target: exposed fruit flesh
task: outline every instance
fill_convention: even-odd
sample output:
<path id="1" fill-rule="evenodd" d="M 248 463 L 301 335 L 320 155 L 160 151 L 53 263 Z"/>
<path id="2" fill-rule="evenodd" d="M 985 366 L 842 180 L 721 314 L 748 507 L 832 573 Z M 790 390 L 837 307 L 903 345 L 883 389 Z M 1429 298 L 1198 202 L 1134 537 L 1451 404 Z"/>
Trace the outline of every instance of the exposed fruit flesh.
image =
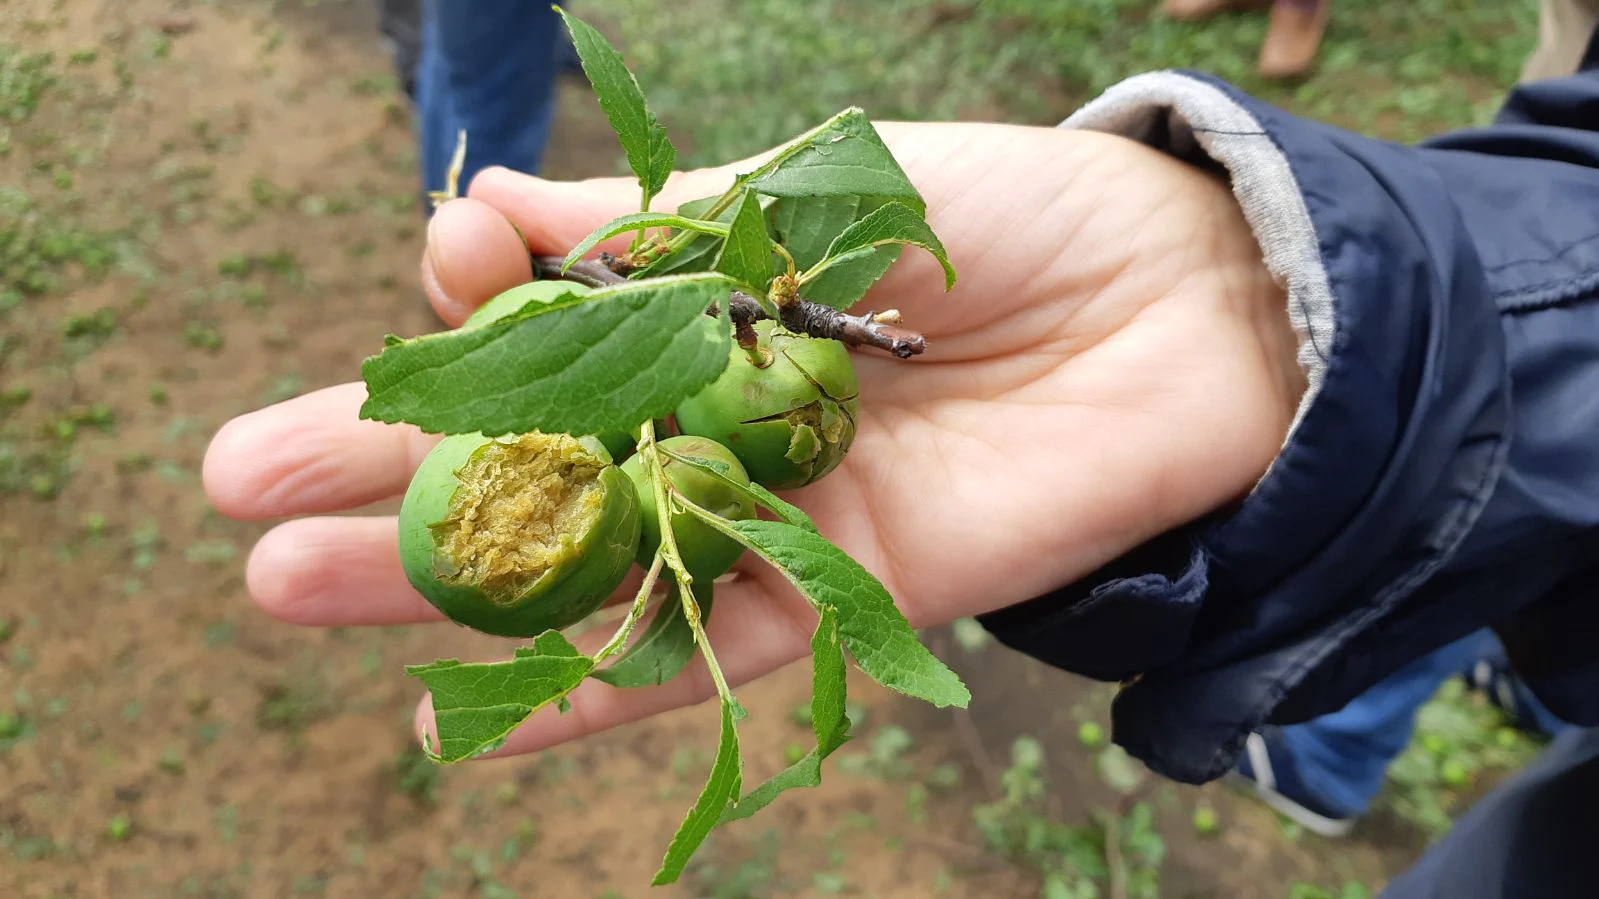
<path id="1" fill-rule="evenodd" d="M 605 464 L 569 435 L 536 433 L 521 436 L 513 442 L 492 442 L 472 458 L 457 475 L 460 486 L 452 498 L 446 518 L 432 526 L 436 546 L 435 565 L 439 578 L 455 584 L 479 586 L 492 601 L 510 602 L 546 572 L 581 551 L 575 536 L 583 534 L 602 507 L 603 494 L 597 479 Z"/>

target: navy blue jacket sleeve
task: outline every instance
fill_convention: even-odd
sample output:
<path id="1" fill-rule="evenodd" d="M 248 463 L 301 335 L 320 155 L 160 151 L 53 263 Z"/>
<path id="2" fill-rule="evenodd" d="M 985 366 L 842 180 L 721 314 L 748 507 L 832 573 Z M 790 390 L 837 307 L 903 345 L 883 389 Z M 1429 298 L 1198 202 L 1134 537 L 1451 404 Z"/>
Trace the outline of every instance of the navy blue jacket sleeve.
<path id="1" fill-rule="evenodd" d="M 1224 167 L 1273 273 L 1284 282 L 1310 388 L 1290 436 L 1268 474 L 1239 506 L 1153 541 L 1076 584 L 982 619 L 1003 643 L 1064 669 L 1126 684 L 1113 706 L 1115 740 L 1160 773 L 1194 783 L 1218 777 L 1231 767 L 1249 731 L 1265 722 L 1295 722 L 1335 710 L 1405 663 L 1483 627 L 1497 628 L 1522 675 L 1557 715 L 1581 724 L 1599 725 L 1599 72 L 1518 87 L 1496 123 L 1407 148 L 1300 119 L 1200 75 L 1158 72 L 1122 83 L 1066 121 L 1065 126 L 1115 131 L 1196 161 L 1204 157 Z"/>

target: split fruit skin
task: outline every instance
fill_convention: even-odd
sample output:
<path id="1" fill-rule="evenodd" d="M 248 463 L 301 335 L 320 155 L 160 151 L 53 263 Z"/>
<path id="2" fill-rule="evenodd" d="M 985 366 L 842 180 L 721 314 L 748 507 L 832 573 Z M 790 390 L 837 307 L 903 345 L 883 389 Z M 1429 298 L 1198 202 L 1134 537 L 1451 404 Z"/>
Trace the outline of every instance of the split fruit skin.
<path id="1" fill-rule="evenodd" d="M 744 551 L 741 544 L 710 526 L 689 511 L 672 514 L 670 522 L 684 567 L 695 580 L 712 580 L 728 571 Z M 745 520 L 756 516 L 755 504 L 749 496 L 712 474 L 661 454 L 662 470 L 669 483 L 690 501 L 729 520 Z M 641 457 L 635 456 L 623 463 L 621 469 L 632 481 L 638 493 L 641 519 L 641 535 L 637 557 L 639 564 L 647 568 L 651 565 L 660 542 L 659 514 L 653 489 L 645 474 Z M 658 447 L 684 457 L 726 466 L 725 477 L 740 485 L 749 485 L 750 479 L 739 459 L 724 446 L 708 438 L 685 435 L 659 440 Z"/>
<path id="2" fill-rule="evenodd" d="M 752 480 L 774 490 L 795 489 L 819 480 L 840 465 L 854 439 L 859 408 L 859 387 L 847 348 L 841 342 L 790 333 L 768 319 L 755 323 L 760 349 L 770 354 L 771 363 L 762 369 L 752 362 L 749 353 L 734 343 L 727 368 L 710 386 L 681 403 L 674 414 L 678 429 L 685 434 L 707 437 L 724 444 L 739 458 Z"/>
<path id="3" fill-rule="evenodd" d="M 505 291 L 489 300 L 472 313 L 461 326 L 461 330 L 475 330 L 518 312 L 533 303 L 548 304 L 568 295 L 582 297 L 591 292 L 590 288 L 576 282 L 560 280 L 540 280 L 519 285 Z M 622 460 L 632 453 L 635 445 L 635 435 L 626 431 L 609 431 L 596 436 L 615 460 Z"/>
<path id="4" fill-rule="evenodd" d="M 639 504 L 635 488 L 595 438 L 578 438 L 573 443 L 591 469 L 597 468 L 594 485 L 601 493 L 596 509 L 585 515 L 575 533 L 560 534 L 554 562 L 530 581 L 517 583 L 511 591 L 489 591 L 458 576 L 461 564 L 441 549 L 434 527 L 450 518 L 452 501 L 462 486 L 457 474 L 483 454 L 495 452 L 497 443 L 517 438 L 488 438 L 478 434 L 446 436 L 425 458 L 411 482 L 401 507 L 399 543 L 402 565 L 412 586 L 431 604 L 455 622 L 481 632 L 508 637 L 528 637 L 574 625 L 599 609 L 624 579 L 636 556 L 640 535 Z"/>

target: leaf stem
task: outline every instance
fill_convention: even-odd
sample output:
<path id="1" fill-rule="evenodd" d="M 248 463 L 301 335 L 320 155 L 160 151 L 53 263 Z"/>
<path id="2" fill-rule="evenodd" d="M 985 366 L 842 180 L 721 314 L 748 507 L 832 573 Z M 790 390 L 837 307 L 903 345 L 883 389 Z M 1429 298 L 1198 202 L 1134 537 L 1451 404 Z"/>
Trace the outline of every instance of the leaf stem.
<path id="1" fill-rule="evenodd" d="M 646 608 L 649 599 L 663 566 L 663 555 L 657 552 L 631 607 L 618 629 L 612 637 L 593 657 L 596 667 L 602 661 L 623 647 Z"/>
<path id="2" fill-rule="evenodd" d="M 637 450 L 651 482 L 655 497 L 661 537 L 657 558 L 663 559 L 672 572 L 677 585 L 685 616 L 704 657 L 720 698 L 723 702 L 736 704 L 704 629 L 700 610 L 691 590 L 693 579 L 682 563 L 671 523 L 673 497 L 688 505 L 694 505 L 672 488 L 665 476 L 656 442 L 653 419 L 641 425 L 640 438 Z"/>
<path id="3" fill-rule="evenodd" d="M 800 135 L 762 164 L 747 174 L 737 176 L 731 186 L 701 217 L 712 221 L 721 213 L 727 210 L 743 191 L 743 184 L 774 171 L 789 159 L 810 145 L 811 140 L 830 129 L 838 122 L 853 114 L 861 113 L 857 107 L 851 107 L 836 114 L 825 121 Z M 676 252 L 696 237 L 691 233 L 686 233 L 674 237 L 667 245 L 669 252 Z"/>
<path id="4" fill-rule="evenodd" d="M 791 279 L 795 278 L 796 274 L 796 264 L 795 260 L 789 251 L 780 242 L 773 240 L 770 246 L 785 260 L 787 277 Z"/>
<path id="5" fill-rule="evenodd" d="M 846 253 L 829 257 L 820 261 L 798 277 L 797 281 L 800 287 L 810 283 L 834 265 L 850 262 L 868 255 L 879 247 L 894 243 L 894 241 L 879 241 Z"/>

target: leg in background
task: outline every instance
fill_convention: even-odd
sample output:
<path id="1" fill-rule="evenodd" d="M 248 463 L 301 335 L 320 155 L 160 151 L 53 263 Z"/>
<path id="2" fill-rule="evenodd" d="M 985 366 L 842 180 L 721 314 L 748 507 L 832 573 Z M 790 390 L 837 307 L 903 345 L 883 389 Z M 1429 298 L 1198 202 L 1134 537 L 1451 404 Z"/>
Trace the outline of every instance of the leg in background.
<path id="1" fill-rule="evenodd" d="M 1271 78 L 1294 78 L 1309 72 L 1316 59 L 1329 15 L 1331 0 L 1276 0 L 1271 7 L 1269 28 L 1259 56 L 1258 69 L 1263 76 Z"/>
<path id="2" fill-rule="evenodd" d="M 539 170 L 554 113 L 564 27 L 550 5 L 519 0 L 476 0 L 469 9 L 441 0 L 423 0 L 422 49 L 417 88 L 417 123 L 423 191 L 442 190 L 460 130 L 468 135 L 467 155 L 460 182 L 463 191 L 477 171 L 490 166 L 503 166 L 530 173 Z"/>

